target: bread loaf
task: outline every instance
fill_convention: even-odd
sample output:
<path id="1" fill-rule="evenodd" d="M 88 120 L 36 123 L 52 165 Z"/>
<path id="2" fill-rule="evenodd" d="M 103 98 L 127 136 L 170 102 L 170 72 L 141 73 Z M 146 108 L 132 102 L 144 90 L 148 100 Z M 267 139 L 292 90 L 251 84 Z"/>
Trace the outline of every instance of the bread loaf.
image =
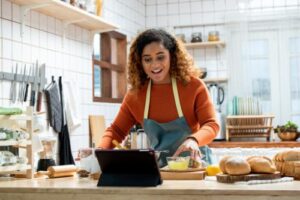
<path id="1" fill-rule="evenodd" d="M 300 150 L 290 150 L 286 151 L 280 152 L 275 155 L 273 160 L 274 160 L 276 167 L 277 170 L 281 172 L 281 175 L 286 176 L 291 176 L 295 178 L 296 179 L 300 179 Z"/>
<path id="2" fill-rule="evenodd" d="M 274 164 L 270 158 L 263 156 L 251 156 L 253 157 L 249 157 L 247 160 L 249 164 L 251 169 L 251 173 L 274 173 L 276 170 L 276 168 Z"/>
<path id="3" fill-rule="evenodd" d="M 249 163 L 244 158 L 240 157 L 229 157 L 231 158 L 227 158 L 225 162 L 225 171 L 227 174 L 234 175 L 245 175 L 250 173 L 251 169 Z"/>
<path id="4" fill-rule="evenodd" d="M 228 159 L 232 157 L 233 156 L 225 156 L 220 160 L 219 165 L 219 166 L 221 170 L 224 174 L 227 174 L 225 167 L 225 163 L 227 160 Z"/>

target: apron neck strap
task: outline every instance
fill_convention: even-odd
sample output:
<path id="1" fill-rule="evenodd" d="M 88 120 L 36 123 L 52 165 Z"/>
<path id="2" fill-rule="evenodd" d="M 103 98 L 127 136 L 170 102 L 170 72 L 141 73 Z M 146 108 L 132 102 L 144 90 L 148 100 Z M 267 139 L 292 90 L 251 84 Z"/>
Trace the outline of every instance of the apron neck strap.
<path id="1" fill-rule="evenodd" d="M 183 117 L 183 114 L 182 109 L 180 103 L 179 96 L 178 92 L 176 79 L 172 77 L 172 88 L 175 101 L 175 103 L 177 111 L 179 117 Z M 150 79 L 148 84 L 146 96 L 146 99 L 144 111 L 144 119 L 148 119 L 149 107 L 150 103 L 151 89 L 151 79 Z"/>

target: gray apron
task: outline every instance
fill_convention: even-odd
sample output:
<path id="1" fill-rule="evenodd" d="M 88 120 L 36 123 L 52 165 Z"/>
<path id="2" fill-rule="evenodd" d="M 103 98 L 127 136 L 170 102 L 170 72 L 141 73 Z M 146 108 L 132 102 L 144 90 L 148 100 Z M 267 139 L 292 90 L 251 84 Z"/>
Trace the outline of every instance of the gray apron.
<path id="1" fill-rule="evenodd" d="M 172 78 L 172 86 L 176 107 L 179 117 L 176 119 L 166 123 L 160 123 L 150 119 L 148 119 L 148 115 L 150 102 L 151 90 L 151 79 L 149 82 L 147 89 L 145 106 L 144 111 L 144 130 L 149 140 L 151 148 L 155 150 L 169 150 L 169 152 L 167 153 L 162 152 L 159 158 L 158 163 L 161 168 L 167 164 L 166 157 L 172 156 L 178 148 L 186 139 L 192 132 L 183 114 L 180 103 L 176 80 L 175 78 Z M 206 162 L 207 164 L 211 164 L 211 150 L 207 146 L 199 147 L 202 154 L 202 160 Z M 185 151 L 185 155 L 181 154 L 182 156 L 186 156 L 190 153 Z"/>

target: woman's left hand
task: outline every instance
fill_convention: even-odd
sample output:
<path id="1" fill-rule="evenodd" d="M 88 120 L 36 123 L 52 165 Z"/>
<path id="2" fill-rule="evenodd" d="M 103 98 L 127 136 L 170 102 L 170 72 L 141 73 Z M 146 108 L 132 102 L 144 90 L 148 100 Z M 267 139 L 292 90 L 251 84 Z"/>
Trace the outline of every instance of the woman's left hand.
<path id="1" fill-rule="evenodd" d="M 198 144 L 194 139 L 189 138 L 183 142 L 176 151 L 173 156 L 175 157 L 179 155 L 183 152 L 189 151 L 190 153 L 190 158 L 194 161 L 201 163 L 201 152 L 200 152 Z"/>

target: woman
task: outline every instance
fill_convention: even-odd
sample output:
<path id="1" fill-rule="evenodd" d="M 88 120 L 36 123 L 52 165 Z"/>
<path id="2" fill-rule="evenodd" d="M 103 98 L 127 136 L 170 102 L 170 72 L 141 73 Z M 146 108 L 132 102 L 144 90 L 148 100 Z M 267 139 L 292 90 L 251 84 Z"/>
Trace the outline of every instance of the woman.
<path id="1" fill-rule="evenodd" d="M 199 78 L 199 72 L 193 64 L 192 60 L 181 43 L 164 30 L 158 29 L 149 29 L 140 34 L 131 45 L 128 66 L 128 80 L 131 87 L 124 99 L 119 112 L 117 116 L 111 125 L 106 131 L 100 143 L 99 147 L 104 148 L 113 148 L 112 141 L 114 139 L 120 142 L 124 139 L 133 125 L 138 123 L 142 125 L 153 149 L 158 150 L 168 150 L 169 152 L 160 156 L 159 163 L 161 167 L 166 165 L 166 156 L 177 156 L 185 152 L 189 152 L 192 160 L 200 162 L 200 158 L 204 159 L 207 163 L 211 163 L 210 156 L 210 150 L 205 146 L 214 139 L 219 129 L 219 126 L 216 121 L 214 108 L 205 85 Z"/>

